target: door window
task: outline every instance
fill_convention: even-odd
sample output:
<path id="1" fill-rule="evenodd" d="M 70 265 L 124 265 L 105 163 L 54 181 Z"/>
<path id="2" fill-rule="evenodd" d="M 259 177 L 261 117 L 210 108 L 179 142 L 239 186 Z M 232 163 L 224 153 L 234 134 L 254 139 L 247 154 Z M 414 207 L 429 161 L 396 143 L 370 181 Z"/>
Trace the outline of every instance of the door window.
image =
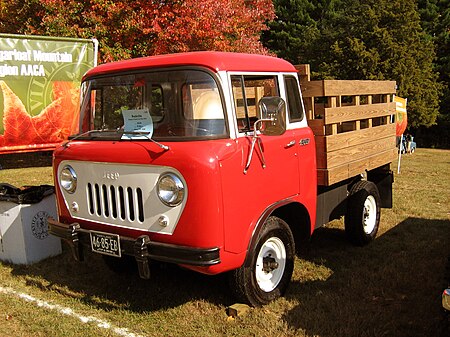
<path id="1" fill-rule="evenodd" d="M 277 77 L 274 75 L 270 76 L 244 75 L 237 75 L 235 76 L 231 76 L 231 80 L 238 128 L 238 132 L 248 132 L 253 130 L 254 122 L 258 119 L 257 115 L 259 101 L 262 97 L 271 96 L 279 96 L 279 91 Z"/>
<path id="2" fill-rule="evenodd" d="M 285 76 L 284 82 L 285 80 L 286 93 L 288 112 L 290 122 L 297 122 L 301 121 L 304 117 L 304 110 L 300 94 L 299 89 L 298 83 L 295 77 L 291 76 Z"/>

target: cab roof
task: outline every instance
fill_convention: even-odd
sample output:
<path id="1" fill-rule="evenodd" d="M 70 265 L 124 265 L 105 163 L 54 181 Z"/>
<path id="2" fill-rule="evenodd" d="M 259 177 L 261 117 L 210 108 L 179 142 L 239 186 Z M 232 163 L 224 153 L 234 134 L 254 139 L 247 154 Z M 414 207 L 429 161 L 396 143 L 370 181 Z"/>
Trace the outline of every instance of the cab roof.
<path id="1" fill-rule="evenodd" d="M 170 54 L 146 57 L 132 59 L 102 64 L 94 68 L 87 72 L 84 78 L 116 72 L 130 71 L 134 70 L 145 69 L 181 66 L 199 66 L 208 68 L 214 72 L 223 71 L 258 72 L 295 72 L 297 71 L 293 65 L 282 59 L 274 57 L 255 54 L 232 53 L 227 52 L 201 51 L 199 52 L 193 52 Z"/>

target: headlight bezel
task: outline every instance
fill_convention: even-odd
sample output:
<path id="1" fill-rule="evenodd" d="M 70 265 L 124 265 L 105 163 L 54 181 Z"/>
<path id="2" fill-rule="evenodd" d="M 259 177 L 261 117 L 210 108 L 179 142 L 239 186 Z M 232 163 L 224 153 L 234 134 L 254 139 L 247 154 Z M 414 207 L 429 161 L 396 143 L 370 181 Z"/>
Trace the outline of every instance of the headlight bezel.
<path id="1" fill-rule="evenodd" d="M 160 201 L 165 205 L 169 207 L 175 207 L 181 204 L 185 197 L 186 191 L 185 184 L 181 178 L 176 174 L 172 172 L 167 172 L 160 175 L 157 182 L 157 194 Z"/>
<path id="2" fill-rule="evenodd" d="M 62 190 L 66 191 L 67 193 L 71 194 L 75 193 L 75 192 L 77 188 L 77 175 L 75 171 L 72 166 L 68 165 L 65 165 L 61 170 L 59 174 L 59 184 Z"/>

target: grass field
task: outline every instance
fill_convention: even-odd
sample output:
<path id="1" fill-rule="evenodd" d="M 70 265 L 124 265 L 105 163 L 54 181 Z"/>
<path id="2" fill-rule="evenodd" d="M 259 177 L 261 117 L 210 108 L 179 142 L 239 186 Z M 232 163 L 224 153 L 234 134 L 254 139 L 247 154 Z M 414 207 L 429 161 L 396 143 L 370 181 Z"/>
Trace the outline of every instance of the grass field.
<path id="1" fill-rule="evenodd" d="M 446 284 L 445 267 L 450 250 L 450 151 L 442 150 L 418 149 L 415 154 L 402 157 L 401 174 L 395 174 L 394 193 L 394 208 L 382 211 L 381 226 L 377 239 L 369 246 L 362 248 L 353 247 L 346 241 L 342 222 L 336 221 L 324 228 L 317 230 L 310 241 L 301 248 L 296 262 L 292 282 L 285 297 L 261 308 L 252 308 L 244 315 L 233 319 L 227 318 L 226 307 L 234 303 L 228 292 L 226 277 L 222 275 L 211 277 L 193 273 L 174 266 L 160 265 L 152 267 L 152 280 L 142 280 L 136 275 L 118 276 L 106 268 L 100 256 L 89 253 L 85 263 L 76 263 L 66 248 L 62 255 L 30 266 L 18 266 L 0 262 L 0 336 L 268 336 L 439 336 L 443 331 L 443 319 L 440 296 Z M 49 168 L 17 170 L 0 170 L 0 181 L 19 185 L 51 184 L 51 172 Z M 83 317 L 96 317 L 99 321 L 82 323 Z"/>

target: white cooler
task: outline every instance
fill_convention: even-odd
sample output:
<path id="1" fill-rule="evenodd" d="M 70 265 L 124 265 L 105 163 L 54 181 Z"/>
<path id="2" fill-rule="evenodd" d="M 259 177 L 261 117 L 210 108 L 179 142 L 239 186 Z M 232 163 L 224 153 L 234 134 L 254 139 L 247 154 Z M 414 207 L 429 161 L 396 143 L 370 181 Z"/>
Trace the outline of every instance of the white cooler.
<path id="1" fill-rule="evenodd" d="M 57 219 L 56 212 L 55 194 L 50 194 L 37 203 L 27 204 L 20 204 L 9 201 L 0 201 L 0 260 L 10 262 L 16 264 L 29 264 L 37 262 L 49 257 L 61 254 L 61 241 L 59 238 L 49 235 L 47 219 L 50 216 Z"/>

